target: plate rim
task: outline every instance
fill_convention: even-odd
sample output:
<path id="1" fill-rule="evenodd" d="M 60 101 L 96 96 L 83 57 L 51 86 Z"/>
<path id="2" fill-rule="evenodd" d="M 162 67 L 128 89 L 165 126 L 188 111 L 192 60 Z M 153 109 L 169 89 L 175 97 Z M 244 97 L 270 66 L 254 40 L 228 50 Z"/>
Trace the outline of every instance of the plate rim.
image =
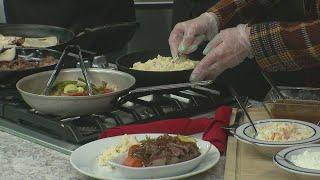
<path id="1" fill-rule="evenodd" d="M 214 158 L 213 161 L 206 166 L 196 171 L 192 170 L 192 171 L 188 173 L 175 176 L 159 178 L 157 179 L 160 180 L 179 179 L 188 177 L 196 175 L 204 172 L 208 170 L 218 163 L 221 157 L 219 150 L 212 144 L 211 143 L 211 148 L 203 158 L 204 159 L 212 152 L 216 153 L 218 158 Z M 78 150 L 80 150 L 86 147 L 101 141 L 103 141 L 108 138 L 102 138 L 104 139 L 99 139 L 83 145 L 78 148 L 72 152 L 70 156 L 69 161 L 73 168 L 77 170 L 79 172 L 89 177 L 91 177 L 99 179 L 121 179 L 122 177 L 99 177 L 89 173 L 81 169 L 72 161 L 74 153 Z M 137 134 L 127 134 L 130 135 L 142 135 L 162 135 L 166 133 L 139 133 Z M 124 135 L 120 135 L 118 136 L 108 137 L 111 138 L 115 138 L 113 139 L 119 138 Z M 137 179 L 131 178 L 128 180 L 139 180 Z M 197 138 L 194 139 L 198 140 L 205 141 L 204 140 Z M 202 160 L 197 167 L 201 165 L 203 162 Z M 176 134 L 168 134 L 171 135 L 178 135 Z M 122 178 L 125 179 L 129 179 L 124 177 Z"/>
<path id="2" fill-rule="evenodd" d="M 320 141 L 320 127 L 312 123 L 302 121 L 293 119 L 276 119 L 272 118 L 270 119 L 266 119 L 260 120 L 253 122 L 256 124 L 262 123 L 283 122 L 293 123 L 298 124 L 309 127 L 310 128 L 315 132 L 312 136 L 302 140 L 283 142 L 274 142 L 259 140 L 253 138 L 248 136 L 244 133 L 245 129 L 251 126 L 252 125 L 248 122 L 243 124 L 238 127 L 235 132 L 235 136 L 237 139 L 247 143 L 263 146 L 274 147 L 281 147 L 294 146 L 304 144 L 314 143 Z"/>
<path id="3" fill-rule="evenodd" d="M 314 170 L 297 166 L 290 165 L 289 163 L 279 158 L 279 156 L 287 155 L 287 154 L 300 149 L 305 149 L 315 147 L 320 148 L 320 144 L 310 144 L 306 145 L 303 145 L 290 147 L 282 150 L 277 153 L 277 154 L 273 156 L 273 162 L 280 168 L 285 170 L 296 174 L 312 176 L 316 177 L 320 177 L 320 170 Z"/>

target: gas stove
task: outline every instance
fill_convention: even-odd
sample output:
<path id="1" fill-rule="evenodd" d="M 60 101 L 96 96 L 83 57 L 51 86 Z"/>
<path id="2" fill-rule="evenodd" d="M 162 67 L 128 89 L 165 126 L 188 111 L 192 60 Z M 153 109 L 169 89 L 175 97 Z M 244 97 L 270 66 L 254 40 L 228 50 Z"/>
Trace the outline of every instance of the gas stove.
<path id="1" fill-rule="evenodd" d="M 92 114 L 84 116 L 70 117 L 62 117 L 47 115 L 30 108 L 23 100 L 14 86 L 0 86 L 0 130 L 4 131 L 34 142 L 69 155 L 73 150 L 86 143 L 96 140 L 101 132 L 115 126 L 156 121 L 164 119 L 187 117 L 193 117 L 198 115 L 202 116 L 208 113 L 211 115 L 215 108 L 223 104 L 228 104 L 232 102 L 232 98 L 222 95 L 219 88 L 212 84 L 204 89 L 192 87 L 183 90 L 169 91 L 161 91 L 154 94 L 145 94 L 141 97 L 137 96 L 130 98 L 124 103 L 120 105 L 116 105 L 112 111 L 100 114 Z"/>

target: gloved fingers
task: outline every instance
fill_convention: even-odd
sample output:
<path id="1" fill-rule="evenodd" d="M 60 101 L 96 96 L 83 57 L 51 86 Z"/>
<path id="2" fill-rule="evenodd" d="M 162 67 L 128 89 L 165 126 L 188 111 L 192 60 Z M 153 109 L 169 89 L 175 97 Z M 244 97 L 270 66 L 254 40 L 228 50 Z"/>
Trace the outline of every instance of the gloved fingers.
<path id="1" fill-rule="evenodd" d="M 212 64 L 208 69 L 207 73 L 204 79 L 205 80 L 215 80 L 220 74 L 226 70 L 226 67 L 222 64 L 219 62 L 215 62 L 217 63 Z"/>
<path id="2" fill-rule="evenodd" d="M 208 43 L 203 51 L 203 54 L 206 55 L 213 49 L 217 47 L 217 46 L 223 42 L 223 39 L 221 34 L 216 35 L 209 43 Z"/>
<path id="3" fill-rule="evenodd" d="M 207 37 L 203 34 L 201 35 L 199 35 L 195 37 L 195 39 L 190 47 L 183 53 L 188 54 L 189 54 L 197 50 L 199 46 L 206 38 Z"/>
<path id="4" fill-rule="evenodd" d="M 169 44 L 172 56 L 175 57 L 177 57 L 178 53 L 178 47 L 181 42 L 183 37 L 184 27 L 185 27 L 182 23 L 178 23 L 171 32 L 169 38 Z"/>
<path id="5" fill-rule="evenodd" d="M 191 49 L 195 47 L 191 47 L 194 43 L 196 40 L 197 35 L 202 35 L 205 30 L 204 27 L 203 27 L 196 23 L 191 23 L 193 24 L 189 24 L 188 27 L 185 32 L 184 32 L 182 41 L 179 46 L 178 50 L 182 53 L 187 53 L 188 49 Z"/>
<path id="6" fill-rule="evenodd" d="M 209 67 L 216 62 L 218 58 L 217 57 L 216 53 L 214 51 L 210 51 L 199 63 L 195 68 L 192 73 L 190 77 L 190 81 L 192 82 L 199 81 L 203 80 L 206 76 Z"/>
<path id="7" fill-rule="evenodd" d="M 177 35 L 173 35 L 172 39 L 171 37 L 169 41 L 170 49 L 172 57 L 177 57 L 178 55 L 178 47 L 180 43 L 182 40 L 182 36 Z"/>
<path id="8" fill-rule="evenodd" d="M 192 82 L 196 82 L 206 80 L 215 80 L 222 72 L 226 70 L 226 68 L 223 64 L 218 61 L 216 61 L 207 68 L 202 70 L 201 72 L 197 73 L 192 73 L 192 75 L 190 77 L 190 81 Z"/>

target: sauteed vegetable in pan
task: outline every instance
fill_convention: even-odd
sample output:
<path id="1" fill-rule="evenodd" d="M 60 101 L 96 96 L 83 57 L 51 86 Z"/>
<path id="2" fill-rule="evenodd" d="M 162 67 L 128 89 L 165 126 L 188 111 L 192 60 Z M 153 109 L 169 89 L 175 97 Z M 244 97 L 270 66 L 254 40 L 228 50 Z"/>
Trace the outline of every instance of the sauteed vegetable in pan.
<path id="1" fill-rule="evenodd" d="M 78 78 L 78 81 L 70 80 L 61 81 L 56 83 L 53 88 L 51 92 L 51 95 L 58 96 L 87 96 L 89 95 L 88 92 L 86 84 L 85 85 L 85 80 L 81 78 Z M 114 89 L 108 86 L 108 84 L 106 81 L 102 81 L 101 85 L 92 84 L 93 89 L 93 93 L 94 95 L 103 94 L 107 94 L 114 91 Z"/>

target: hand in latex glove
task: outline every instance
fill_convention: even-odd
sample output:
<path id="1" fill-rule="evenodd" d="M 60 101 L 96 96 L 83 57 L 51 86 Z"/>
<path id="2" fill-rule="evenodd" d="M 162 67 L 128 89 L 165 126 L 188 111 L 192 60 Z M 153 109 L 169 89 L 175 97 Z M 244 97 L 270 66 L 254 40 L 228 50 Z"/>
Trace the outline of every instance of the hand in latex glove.
<path id="1" fill-rule="evenodd" d="M 203 52 L 206 55 L 197 66 L 191 74 L 190 81 L 199 81 L 203 80 L 214 79 L 218 76 L 224 71 L 229 68 L 233 68 L 239 64 L 247 57 L 251 57 L 251 49 L 249 40 L 250 28 L 243 24 L 241 24 L 234 28 L 226 29 L 222 31 L 211 40 L 207 45 Z"/>
<path id="2" fill-rule="evenodd" d="M 213 38 L 218 32 L 218 23 L 217 16 L 213 13 L 204 13 L 198 17 L 194 19 L 179 23 L 175 26 L 170 35 L 169 39 L 169 43 L 171 51 L 172 56 L 175 57 L 178 55 L 178 52 L 185 53 L 183 54 L 188 54 L 196 50 L 201 42 L 205 40 L 209 40 Z"/>

